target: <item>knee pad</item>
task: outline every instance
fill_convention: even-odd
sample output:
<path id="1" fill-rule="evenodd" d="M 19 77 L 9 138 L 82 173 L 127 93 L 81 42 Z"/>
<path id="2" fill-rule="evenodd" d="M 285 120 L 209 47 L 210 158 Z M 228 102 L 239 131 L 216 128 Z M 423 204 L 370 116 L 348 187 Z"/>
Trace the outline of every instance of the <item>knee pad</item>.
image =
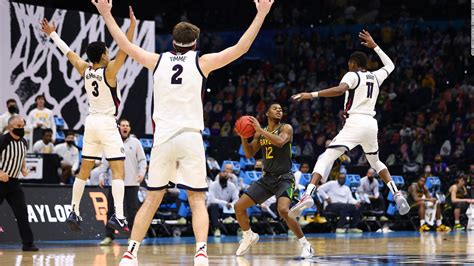
<path id="1" fill-rule="evenodd" d="M 318 159 L 314 168 L 313 173 L 317 173 L 321 175 L 322 177 L 322 182 L 325 183 L 327 179 L 335 160 L 340 157 L 343 153 L 343 151 L 338 149 L 328 148 Z"/>
<path id="2" fill-rule="evenodd" d="M 375 169 L 377 173 L 381 173 L 379 172 L 387 168 L 385 164 L 384 163 L 380 161 L 378 154 L 366 154 L 366 157 L 368 161 L 371 166 L 371 167 Z"/>

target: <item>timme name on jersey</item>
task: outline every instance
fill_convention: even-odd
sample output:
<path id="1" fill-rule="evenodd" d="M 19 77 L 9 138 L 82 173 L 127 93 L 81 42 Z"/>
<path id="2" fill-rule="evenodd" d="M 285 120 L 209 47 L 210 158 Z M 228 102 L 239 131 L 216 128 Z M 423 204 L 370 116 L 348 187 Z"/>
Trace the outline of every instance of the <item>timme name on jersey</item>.
<path id="1" fill-rule="evenodd" d="M 158 145 L 168 140 L 180 131 L 188 129 L 189 130 L 200 131 L 204 129 L 202 99 L 202 89 L 206 80 L 198 65 L 199 55 L 197 51 L 189 51 L 183 54 L 177 54 L 170 52 L 162 53 L 154 72 L 154 108 L 153 117 L 155 128 L 154 141 L 154 145 Z"/>
<path id="2" fill-rule="evenodd" d="M 105 74 L 106 68 L 99 68 L 94 70 L 92 67 L 88 67 L 85 71 L 85 89 L 87 93 L 89 105 L 89 114 L 95 115 L 96 114 L 115 116 L 118 114 L 118 108 L 120 104 L 120 91 L 117 87 L 113 87 L 109 85 L 106 79 Z"/>

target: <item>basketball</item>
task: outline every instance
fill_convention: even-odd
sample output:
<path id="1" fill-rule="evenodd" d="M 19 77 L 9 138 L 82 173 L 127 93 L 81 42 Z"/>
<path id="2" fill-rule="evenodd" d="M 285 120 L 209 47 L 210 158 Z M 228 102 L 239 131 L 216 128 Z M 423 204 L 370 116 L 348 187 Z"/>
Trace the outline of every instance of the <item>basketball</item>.
<path id="1" fill-rule="evenodd" d="M 235 125 L 235 129 L 237 133 L 241 136 L 245 138 L 249 138 L 253 136 L 255 134 L 255 130 L 251 122 L 250 117 L 251 116 L 242 116 L 236 121 Z"/>

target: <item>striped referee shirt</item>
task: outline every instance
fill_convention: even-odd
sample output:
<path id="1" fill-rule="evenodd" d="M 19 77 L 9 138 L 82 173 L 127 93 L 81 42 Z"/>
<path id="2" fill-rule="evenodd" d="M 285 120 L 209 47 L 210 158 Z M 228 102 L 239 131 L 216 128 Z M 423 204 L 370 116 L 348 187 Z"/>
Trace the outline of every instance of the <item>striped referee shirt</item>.
<path id="1" fill-rule="evenodd" d="M 0 136 L 0 169 L 6 173 L 10 178 L 17 178 L 22 168 L 22 164 L 25 158 L 27 149 L 27 141 L 23 138 L 16 140 L 8 133 L 5 134 Z"/>

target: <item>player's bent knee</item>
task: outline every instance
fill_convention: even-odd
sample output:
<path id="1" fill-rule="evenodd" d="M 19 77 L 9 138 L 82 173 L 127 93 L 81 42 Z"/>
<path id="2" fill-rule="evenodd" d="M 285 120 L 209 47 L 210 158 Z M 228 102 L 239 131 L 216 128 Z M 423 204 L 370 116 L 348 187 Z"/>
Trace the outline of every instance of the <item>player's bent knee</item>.
<path id="1" fill-rule="evenodd" d="M 371 167 L 375 169 L 377 173 L 380 173 L 382 170 L 387 169 L 386 165 L 382 162 L 380 160 L 378 154 L 372 155 L 366 154 L 366 157 L 368 161 L 371 166 Z"/>
<path id="2" fill-rule="evenodd" d="M 286 220 L 288 217 L 288 215 L 289 209 L 285 208 L 278 208 L 278 212 L 282 218 Z"/>

